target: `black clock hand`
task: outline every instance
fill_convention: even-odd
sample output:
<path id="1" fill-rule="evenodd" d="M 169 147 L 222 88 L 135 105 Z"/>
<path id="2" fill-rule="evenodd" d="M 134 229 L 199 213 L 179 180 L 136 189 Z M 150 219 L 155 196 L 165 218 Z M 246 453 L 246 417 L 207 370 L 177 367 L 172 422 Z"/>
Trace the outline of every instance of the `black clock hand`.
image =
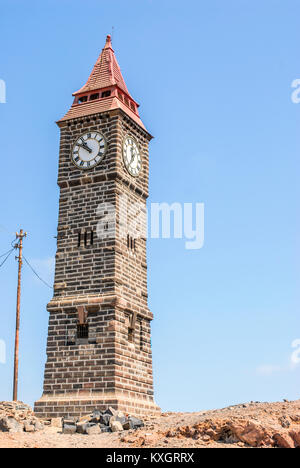
<path id="1" fill-rule="evenodd" d="M 81 137 L 80 140 L 83 146 L 89 147 L 88 146 L 85 140 Z"/>
<path id="2" fill-rule="evenodd" d="M 134 150 L 135 149 L 131 148 L 131 158 L 130 165 L 131 165 L 135 158 L 135 155 Z"/>
<path id="3" fill-rule="evenodd" d="M 85 142 L 84 144 L 77 143 L 78 146 L 81 147 L 90 153 L 92 153 L 92 151 Z"/>

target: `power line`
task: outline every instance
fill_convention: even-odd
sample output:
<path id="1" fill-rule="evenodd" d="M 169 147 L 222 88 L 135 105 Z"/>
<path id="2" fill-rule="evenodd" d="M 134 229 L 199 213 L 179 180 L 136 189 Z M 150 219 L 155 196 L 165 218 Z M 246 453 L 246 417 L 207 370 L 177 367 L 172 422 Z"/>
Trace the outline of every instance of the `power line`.
<path id="1" fill-rule="evenodd" d="M 53 289 L 52 286 L 49 285 L 46 281 L 42 279 L 34 269 L 24 255 L 23 258 L 32 271 L 41 282 L 51 289 Z"/>
<path id="2" fill-rule="evenodd" d="M 7 252 L 1 255 L 0 254 L 0 259 L 6 256 L 6 257 L 0 265 L 0 269 L 3 266 L 10 256 L 15 249 L 18 248 L 20 242 L 19 238 L 17 243 L 15 243 L 17 239 L 16 237 L 11 243 L 11 244 L 13 248 Z M 53 289 L 45 280 L 40 277 L 40 276 L 35 270 L 25 256 L 23 256 L 23 258 L 32 271 L 41 282 L 48 287 L 48 288 Z"/>
<path id="3" fill-rule="evenodd" d="M 1 264 L 0 263 L 0 268 L 3 266 L 10 256 L 14 250 L 15 249 L 11 249 L 8 253 L 8 254 Z"/>
<path id="4" fill-rule="evenodd" d="M 12 249 L 7 252 L 1 255 L 0 258 L 2 258 L 11 252 L 13 249 Z"/>

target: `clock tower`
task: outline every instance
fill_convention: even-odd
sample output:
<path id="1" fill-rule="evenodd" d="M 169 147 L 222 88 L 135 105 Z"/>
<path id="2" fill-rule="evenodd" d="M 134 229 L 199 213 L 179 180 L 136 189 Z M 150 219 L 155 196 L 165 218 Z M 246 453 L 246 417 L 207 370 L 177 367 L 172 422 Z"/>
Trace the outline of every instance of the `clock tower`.
<path id="1" fill-rule="evenodd" d="M 35 413 L 42 417 L 81 416 L 90 412 L 95 408 L 104 409 L 110 406 L 125 412 L 138 415 L 160 412 L 158 406 L 154 403 L 150 325 L 153 317 L 148 307 L 146 246 L 146 202 L 148 195 L 149 160 L 148 147 L 151 137 L 140 119 L 138 105 L 129 93 L 113 50 L 109 35 L 105 45 L 86 84 L 74 94 L 74 102 L 67 114 L 57 122 L 61 133 L 58 182 L 60 193 L 54 295 L 47 308 L 50 313 L 43 395 L 35 404 Z"/>

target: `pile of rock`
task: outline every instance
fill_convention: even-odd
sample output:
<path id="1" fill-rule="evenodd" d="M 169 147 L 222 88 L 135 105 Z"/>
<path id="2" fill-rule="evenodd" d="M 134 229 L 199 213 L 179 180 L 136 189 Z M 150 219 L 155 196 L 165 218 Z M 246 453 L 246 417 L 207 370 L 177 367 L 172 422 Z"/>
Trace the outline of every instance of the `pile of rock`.
<path id="1" fill-rule="evenodd" d="M 31 407 L 21 402 L 0 402 L 0 432 L 9 432 L 13 433 L 20 432 L 35 432 L 44 429 L 44 425 L 40 421 L 34 414 Z"/>
<path id="2" fill-rule="evenodd" d="M 137 418 L 125 414 L 110 407 L 105 411 L 103 412 L 96 410 L 91 414 L 78 419 L 62 418 L 62 432 L 65 434 L 73 434 L 77 433 L 82 434 L 93 435 L 108 432 L 118 432 L 126 430 L 135 430 L 144 426 L 143 421 Z"/>

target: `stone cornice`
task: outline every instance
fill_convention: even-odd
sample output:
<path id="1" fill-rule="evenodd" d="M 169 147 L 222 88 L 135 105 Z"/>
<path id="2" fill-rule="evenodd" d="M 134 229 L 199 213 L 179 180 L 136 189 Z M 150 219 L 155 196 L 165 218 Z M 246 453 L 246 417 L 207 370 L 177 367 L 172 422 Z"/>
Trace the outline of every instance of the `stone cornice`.
<path id="1" fill-rule="evenodd" d="M 97 311 L 104 306 L 110 306 L 115 307 L 124 312 L 133 313 L 151 320 L 153 319 L 153 315 L 150 310 L 147 306 L 143 307 L 139 306 L 116 295 L 105 295 L 97 296 L 90 295 L 86 296 L 67 296 L 60 298 L 55 297 L 48 303 L 47 308 L 48 312 L 56 311 L 63 309 L 65 312 L 72 311 L 77 307 L 82 305 L 86 307 L 88 311 L 96 310 Z"/>

